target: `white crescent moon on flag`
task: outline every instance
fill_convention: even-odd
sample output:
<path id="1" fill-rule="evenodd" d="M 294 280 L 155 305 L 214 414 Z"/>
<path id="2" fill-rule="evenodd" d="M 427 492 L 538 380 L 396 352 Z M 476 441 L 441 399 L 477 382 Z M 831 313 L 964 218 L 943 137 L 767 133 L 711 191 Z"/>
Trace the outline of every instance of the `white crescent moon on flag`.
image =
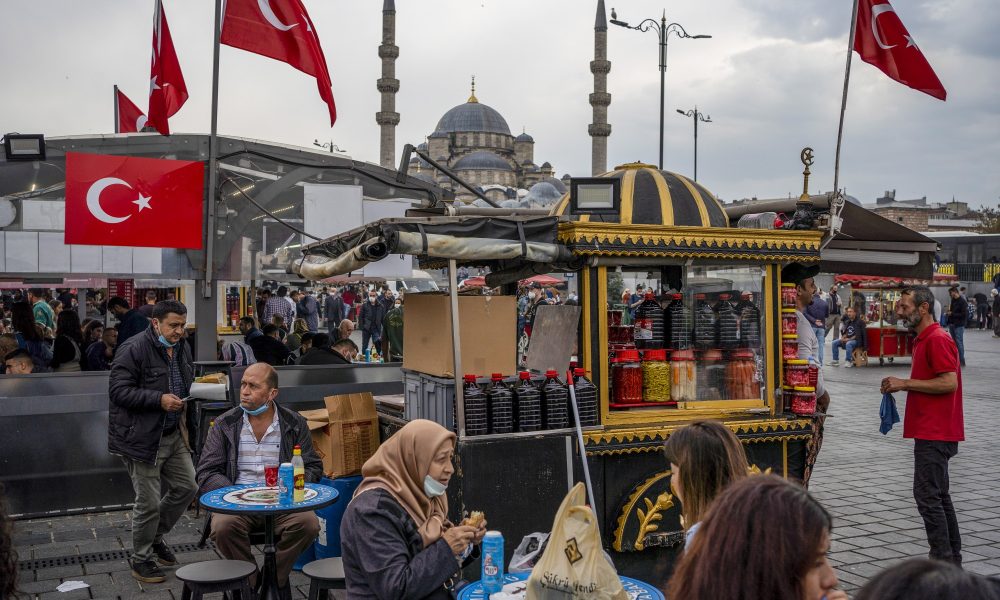
<path id="1" fill-rule="evenodd" d="M 145 126 L 147 122 L 147 115 L 140 115 L 136 120 L 136 131 L 140 133 Z"/>
<path id="2" fill-rule="evenodd" d="M 132 189 L 128 183 L 118 178 L 110 177 L 106 177 L 95 182 L 88 190 L 86 200 L 88 209 L 94 217 L 103 222 L 113 224 L 122 222 L 130 218 L 131 214 L 124 217 L 115 217 L 106 213 L 100 204 L 100 196 L 104 189 L 111 186 L 118 185 L 122 185 Z"/>
<path id="3" fill-rule="evenodd" d="M 874 39 L 882 50 L 894 48 L 896 44 L 890 45 L 886 45 L 881 38 L 877 26 L 877 20 L 878 16 L 886 12 L 895 12 L 890 4 L 886 3 L 872 6 L 872 19 L 871 26 Z"/>
<path id="4" fill-rule="evenodd" d="M 273 11 L 270 5 L 270 0 L 257 0 L 260 11 L 266 20 L 275 28 L 282 31 L 287 31 L 296 26 L 297 22 L 291 25 L 286 25 L 280 21 Z"/>

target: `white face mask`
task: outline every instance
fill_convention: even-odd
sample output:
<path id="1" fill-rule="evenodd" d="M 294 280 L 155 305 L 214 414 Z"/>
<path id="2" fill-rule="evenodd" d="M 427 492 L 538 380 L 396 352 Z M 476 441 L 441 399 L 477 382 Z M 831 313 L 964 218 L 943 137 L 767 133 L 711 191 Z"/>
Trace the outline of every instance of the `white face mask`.
<path id="1" fill-rule="evenodd" d="M 377 297 L 373 296 L 369 296 L 369 302 L 374 303 L 376 302 Z"/>
<path id="2" fill-rule="evenodd" d="M 401 307 L 401 303 L 396 303 L 395 306 L 396 308 L 400 308 Z"/>
<path id="3" fill-rule="evenodd" d="M 533 292 L 529 292 L 528 295 L 529 299 L 533 299 L 536 298 L 536 293 L 532 291 Z"/>
<path id="4" fill-rule="evenodd" d="M 447 491 L 447 486 L 434 479 L 430 475 L 426 475 L 424 481 L 424 491 L 429 498 L 432 498 L 443 495 Z"/>

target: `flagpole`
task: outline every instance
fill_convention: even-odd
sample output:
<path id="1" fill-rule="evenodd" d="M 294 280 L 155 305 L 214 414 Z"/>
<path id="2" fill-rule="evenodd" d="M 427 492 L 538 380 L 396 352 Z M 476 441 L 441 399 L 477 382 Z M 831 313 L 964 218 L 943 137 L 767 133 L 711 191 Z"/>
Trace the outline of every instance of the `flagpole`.
<path id="1" fill-rule="evenodd" d="M 120 133 L 119 122 L 120 124 L 119 115 L 118 92 L 118 86 L 114 84 L 113 88 L 114 100 L 113 104 L 114 106 L 114 131 L 116 134 Z"/>
<path id="2" fill-rule="evenodd" d="M 207 234 L 205 258 L 205 280 L 203 292 L 203 298 L 212 298 L 214 289 L 213 280 L 215 229 L 215 199 L 217 184 L 217 162 L 218 152 L 217 129 L 219 82 L 220 45 L 222 13 L 222 0 L 215 0 L 215 7 L 212 86 L 210 142 L 208 167 L 209 171 Z"/>
<path id="3" fill-rule="evenodd" d="M 854 45 L 856 33 L 858 9 L 859 0 L 853 0 L 852 19 L 847 54 L 843 89 L 842 102 L 840 111 L 838 131 L 835 155 L 835 166 L 833 188 L 834 197 L 839 191 L 839 183 L 840 161 L 844 123 L 845 112 L 849 86 L 849 82 Z"/>

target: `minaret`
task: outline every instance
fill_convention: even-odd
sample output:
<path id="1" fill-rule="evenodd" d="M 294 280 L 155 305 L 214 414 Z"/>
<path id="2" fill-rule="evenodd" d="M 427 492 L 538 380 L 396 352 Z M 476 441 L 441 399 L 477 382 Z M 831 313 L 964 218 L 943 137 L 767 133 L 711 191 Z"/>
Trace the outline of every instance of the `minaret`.
<path id="1" fill-rule="evenodd" d="M 592 175 L 598 175 L 607 172 L 607 138 L 611 132 L 611 127 L 607 120 L 608 107 L 611 101 L 611 96 L 607 91 L 607 76 L 612 65 L 607 59 L 607 24 L 604 0 L 598 0 L 597 6 L 595 28 L 595 52 L 594 59 L 590 64 L 590 69 L 594 76 L 594 92 L 590 95 L 589 100 L 593 110 L 593 121 L 588 128 L 588 132 L 592 139 Z"/>
<path id="2" fill-rule="evenodd" d="M 376 121 L 380 128 L 380 165 L 386 168 L 395 169 L 395 128 L 400 119 L 399 113 L 395 111 L 395 96 L 399 88 L 399 80 L 395 78 L 395 62 L 399 54 L 399 48 L 394 44 L 395 30 L 395 11 L 394 0 L 384 0 L 383 9 L 383 22 L 382 43 L 379 47 L 378 53 L 382 63 L 382 76 L 377 81 L 377 88 L 381 95 L 381 110 L 376 113 Z"/>

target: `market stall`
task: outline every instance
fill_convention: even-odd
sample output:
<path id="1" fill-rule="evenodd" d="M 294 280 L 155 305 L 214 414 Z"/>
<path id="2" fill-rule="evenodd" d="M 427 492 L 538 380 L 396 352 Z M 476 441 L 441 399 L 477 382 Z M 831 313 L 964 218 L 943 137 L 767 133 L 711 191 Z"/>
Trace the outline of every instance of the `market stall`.
<path id="1" fill-rule="evenodd" d="M 601 176 L 575 182 L 550 216 L 467 216 L 449 207 L 450 217 L 389 219 L 303 248 L 304 256 L 288 266 L 299 275 L 327 277 L 401 251 L 417 255 L 423 265 L 449 264 L 453 279 L 457 264 L 491 268 L 485 284 L 511 294 L 520 280 L 540 271 L 579 273 L 581 316 L 568 323 L 553 312 L 551 327 L 536 324 L 529 343 L 528 364 L 537 368 L 517 373 L 514 342 L 516 315 L 512 296 L 473 296 L 407 301 L 404 416 L 384 414 L 383 431 L 388 433 L 404 419 L 431 418 L 457 431 L 456 474 L 449 489 L 450 504 L 462 511 L 481 510 L 509 541 L 507 559 L 523 535 L 549 529 L 553 514 L 572 482 L 584 480 L 580 449 L 586 454 L 603 541 L 619 572 L 663 585 L 683 544 L 679 504 L 670 491 L 671 470 L 660 450 L 672 432 L 695 419 L 719 419 L 740 438 L 754 471 L 771 471 L 790 478 L 802 478 L 816 411 L 814 372 L 785 362 L 797 353 L 795 319 L 783 324 L 782 308 L 794 308 L 794 288 L 781 283 L 781 267 L 789 262 L 818 263 L 824 234 L 821 230 L 732 229 L 720 203 L 705 187 L 680 175 L 633 162 Z M 575 423 L 567 400 L 566 363 L 544 364 L 544 356 L 559 356 L 557 345 L 533 362 L 531 349 L 568 330 L 576 348 L 574 381 L 580 419 Z M 624 309 L 616 309 L 625 279 L 641 281 L 649 291 L 630 322 Z M 829 222 L 819 209 L 813 222 L 820 228 Z M 603 192 L 609 203 L 602 207 L 596 200 Z"/>
<path id="2" fill-rule="evenodd" d="M 908 358 L 912 356 L 912 347 L 914 336 L 905 325 L 898 321 L 895 310 L 903 288 L 914 285 L 945 285 L 958 280 L 955 276 L 935 273 L 932 280 L 884 276 L 848 274 L 837 275 L 834 280 L 838 285 L 851 285 L 851 298 L 850 305 L 855 307 L 858 315 L 864 319 L 865 323 L 867 359 L 872 360 L 877 358 L 880 366 L 887 362 L 893 363 L 895 358 Z"/>

